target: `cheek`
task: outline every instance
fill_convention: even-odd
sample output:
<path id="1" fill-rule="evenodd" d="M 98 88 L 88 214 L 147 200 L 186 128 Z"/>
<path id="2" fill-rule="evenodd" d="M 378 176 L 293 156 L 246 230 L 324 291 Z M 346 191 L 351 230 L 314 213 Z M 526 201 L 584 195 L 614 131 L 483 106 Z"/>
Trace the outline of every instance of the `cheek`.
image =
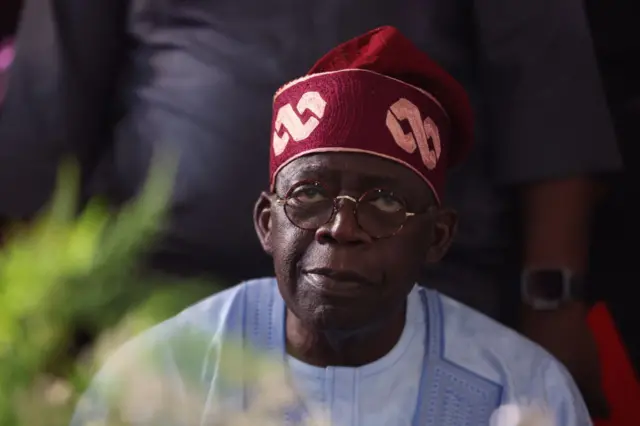
<path id="1" fill-rule="evenodd" d="M 274 215 L 272 225 L 273 256 L 275 272 L 279 280 L 289 280 L 293 278 L 296 273 L 297 266 L 303 256 L 310 241 L 308 232 L 301 230 L 290 223 L 287 218 L 280 215 Z"/>
<path id="2" fill-rule="evenodd" d="M 417 232 L 403 235 L 403 238 L 399 238 L 394 242 L 387 252 L 394 254 L 390 256 L 393 260 L 393 265 L 390 265 L 389 270 L 393 272 L 395 280 L 401 281 L 414 281 L 418 279 L 422 268 L 426 261 L 429 245 L 430 247 L 429 234 Z"/>

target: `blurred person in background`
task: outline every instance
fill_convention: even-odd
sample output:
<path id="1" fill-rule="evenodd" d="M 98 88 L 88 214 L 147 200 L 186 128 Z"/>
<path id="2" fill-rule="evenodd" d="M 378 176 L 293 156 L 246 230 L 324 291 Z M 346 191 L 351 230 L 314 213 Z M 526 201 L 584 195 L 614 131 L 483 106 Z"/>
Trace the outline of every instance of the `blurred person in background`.
<path id="1" fill-rule="evenodd" d="M 468 163 L 450 176 L 447 202 L 459 211 L 462 222 L 453 248 L 440 266 L 425 271 L 423 282 L 513 326 L 555 354 L 573 373 L 594 415 L 605 413 L 595 344 L 585 321 L 589 306 L 583 281 L 588 267 L 589 232 L 598 180 L 621 166 L 597 68 L 583 4 L 580 0 L 500 1 L 495 0 L 403 2 L 361 0 L 306 3 L 285 1 L 161 2 L 70 1 L 63 3 L 27 0 L 5 109 L 0 126 L 0 139 L 8 141 L 0 155 L 0 212 L 14 218 L 32 215 L 48 200 L 58 160 L 68 152 L 81 159 L 85 194 L 106 194 L 115 205 L 136 194 L 155 146 L 168 143 L 181 153 L 171 224 L 151 260 L 155 267 L 181 274 L 214 273 L 233 280 L 271 273 L 271 266 L 258 245 L 248 220 L 254 197 L 261 190 L 268 150 L 262 141 L 271 116 L 266 102 L 281 82 L 302 74 L 323 51 L 368 29 L 387 24 L 395 26 L 451 73 L 469 92 L 478 117 L 478 142 Z"/>

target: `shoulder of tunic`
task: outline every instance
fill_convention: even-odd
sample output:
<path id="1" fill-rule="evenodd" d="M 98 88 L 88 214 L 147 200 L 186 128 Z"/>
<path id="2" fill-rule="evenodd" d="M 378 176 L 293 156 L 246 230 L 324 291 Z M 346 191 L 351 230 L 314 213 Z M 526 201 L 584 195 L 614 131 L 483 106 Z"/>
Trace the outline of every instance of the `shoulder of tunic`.
<path id="1" fill-rule="evenodd" d="M 586 412 L 583 401 L 572 378 L 564 366 L 543 348 L 520 334 L 477 311 L 443 295 L 437 294 L 441 301 L 442 325 L 444 332 L 443 359 L 490 381 L 503 384 L 502 404 L 541 403 L 552 408 L 555 412 L 566 411 L 570 413 L 569 417 L 583 417 Z"/>

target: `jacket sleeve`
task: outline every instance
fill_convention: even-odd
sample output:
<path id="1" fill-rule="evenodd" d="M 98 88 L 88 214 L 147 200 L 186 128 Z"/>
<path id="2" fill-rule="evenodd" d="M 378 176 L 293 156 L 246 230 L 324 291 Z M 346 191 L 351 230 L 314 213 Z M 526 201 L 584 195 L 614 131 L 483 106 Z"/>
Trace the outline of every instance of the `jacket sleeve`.
<path id="1" fill-rule="evenodd" d="M 0 215 L 15 217 L 31 216 L 49 200 L 60 161 L 67 155 L 79 161 L 85 174 L 89 173 L 94 166 L 98 155 L 110 141 L 110 124 L 114 119 L 114 89 L 120 74 L 121 64 L 124 53 L 126 0 L 25 0 L 16 40 L 16 55 L 9 72 L 8 87 L 0 115 Z"/>
<path id="2" fill-rule="evenodd" d="M 490 139 L 494 145 L 492 159 L 497 181 L 507 184 L 516 184 L 542 180 L 617 171 L 621 165 L 613 129 L 595 57 L 593 44 L 583 3 L 579 0 L 556 1 L 552 0 L 527 1 L 474 0 L 477 51 L 482 89 L 485 95 Z"/>

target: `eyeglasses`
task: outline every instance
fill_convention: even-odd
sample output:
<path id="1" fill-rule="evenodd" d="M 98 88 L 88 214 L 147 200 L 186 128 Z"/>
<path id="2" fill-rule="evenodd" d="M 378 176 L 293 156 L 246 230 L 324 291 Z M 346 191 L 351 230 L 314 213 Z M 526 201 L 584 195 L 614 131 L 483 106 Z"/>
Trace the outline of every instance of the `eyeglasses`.
<path id="1" fill-rule="evenodd" d="M 284 212 L 291 223 L 301 229 L 314 231 L 332 220 L 338 210 L 340 200 L 348 200 L 354 203 L 354 213 L 359 227 L 374 239 L 387 238 L 398 233 L 409 218 L 422 213 L 408 212 L 404 201 L 392 192 L 381 189 L 373 189 L 365 192 L 357 199 L 348 195 L 330 196 L 328 191 L 318 182 L 302 182 L 291 187 L 285 197 L 281 198 L 276 195 L 278 204 L 284 206 Z"/>

